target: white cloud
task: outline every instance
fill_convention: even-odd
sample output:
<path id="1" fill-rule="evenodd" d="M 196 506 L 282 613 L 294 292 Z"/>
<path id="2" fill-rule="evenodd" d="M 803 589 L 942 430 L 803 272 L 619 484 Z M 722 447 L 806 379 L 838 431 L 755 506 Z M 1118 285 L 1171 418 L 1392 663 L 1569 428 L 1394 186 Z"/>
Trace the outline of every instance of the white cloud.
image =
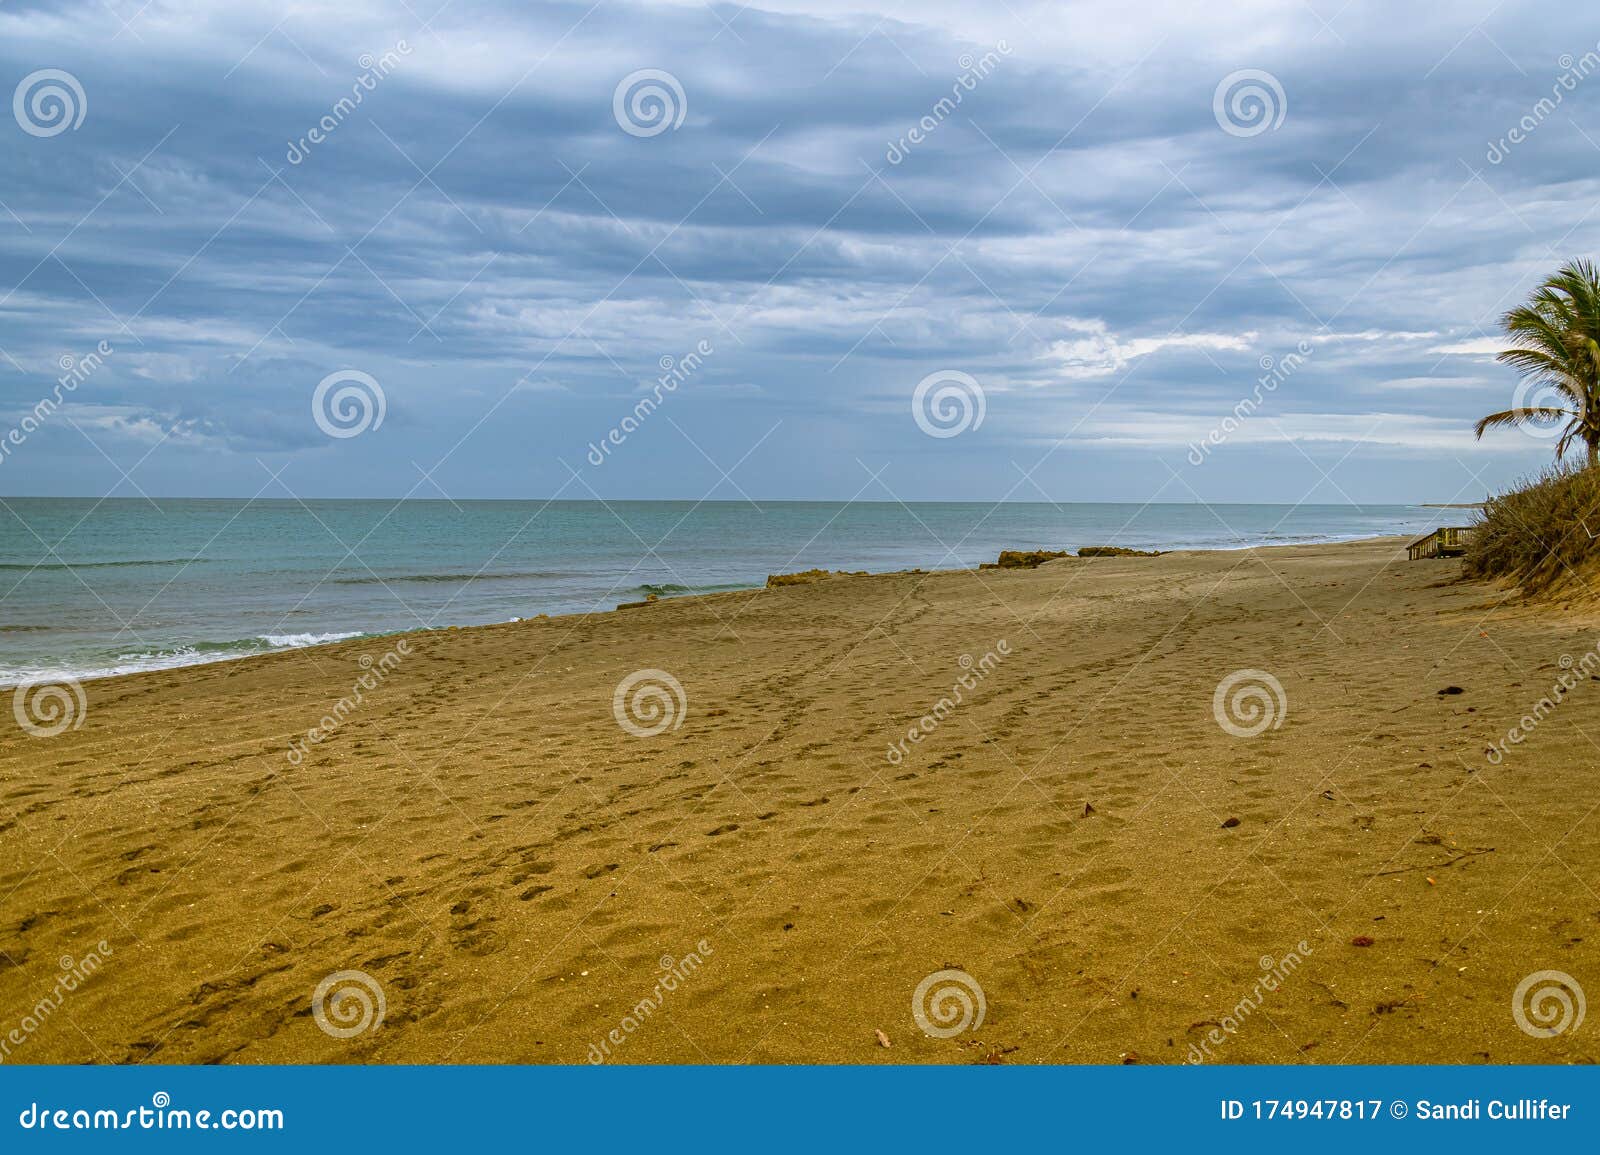
<path id="1" fill-rule="evenodd" d="M 1387 412 L 1347 413 L 1296 413 L 1272 416 L 1262 412 L 1239 421 L 1227 432 L 1227 442 L 1236 445 L 1266 445 L 1296 443 L 1338 443 L 1401 448 L 1413 451 L 1466 452 L 1475 444 L 1469 420 Z M 1085 422 L 1071 440 L 1154 448 L 1186 446 L 1205 439 L 1232 414 L 1224 409 L 1212 414 L 1179 414 L 1150 411 L 1111 411 L 1107 410 Z"/>
<path id="2" fill-rule="evenodd" d="M 1410 341 L 1434 339 L 1442 335 L 1436 331 L 1416 331 L 1369 329 L 1361 331 L 1341 333 L 1335 332 L 1315 335 L 1307 339 L 1313 344 L 1349 341 L 1369 342 L 1386 341 Z"/>
<path id="3" fill-rule="evenodd" d="M 1123 339 L 1112 333 L 1103 321 L 1067 321 L 1066 327 L 1085 336 L 1053 341 L 1044 355 L 1060 363 L 1062 376 L 1076 379 L 1102 377 L 1123 370 L 1130 361 L 1168 348 L 1179 348 L 1230 351 L 1247 351 L 1258 334 L 1251 332 L 1239 334 L 1198 333 Z"/>
<path id="4" fill-rule="evenodd" d="M 1448 355 L 1481 356 L 1492 356 L 1503 350 L 1507 344 L 1503 338 L 1493 337 L 1481 337 L 1431 347 L 1427 352 Z"/>
<path id="5" fill-rule="evenodd" d="M 1449 392 L 1465 390 L 1505 390 L 1507 382 L 1477 377 L 1447 376 L 1435 376 L 1429 375 L 1380 379 L 1360 388 L 1365 392 L 1401 392 L 1440 391 Z"/>

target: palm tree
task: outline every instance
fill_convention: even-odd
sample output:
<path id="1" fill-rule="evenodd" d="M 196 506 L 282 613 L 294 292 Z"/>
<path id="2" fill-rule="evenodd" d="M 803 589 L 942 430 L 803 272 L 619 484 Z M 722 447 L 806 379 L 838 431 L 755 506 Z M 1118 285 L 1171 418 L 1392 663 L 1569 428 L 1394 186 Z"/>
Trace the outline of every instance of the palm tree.
<path id="1" fill-rule="evenodd" d="M 1530 386 L 1547 395 L 1552 404 L 1513 408 L 1483 417 L 1474 427 L 1478 439 L 1490 428 L 1567 422 L 1555 449 L 1559 460 L 1576 440 L 1584 442 L 1590 468 L 1600 467 L 1600 271 L 1592 261 L 1579 259 L 1567 263 L 1535 289 L 1526 303 L 1505 313 L 1501 324 L 1515 346 L 1498 354 L 1497 360 L 1514 366 L 1525 376 L 1524 390 Z"/>

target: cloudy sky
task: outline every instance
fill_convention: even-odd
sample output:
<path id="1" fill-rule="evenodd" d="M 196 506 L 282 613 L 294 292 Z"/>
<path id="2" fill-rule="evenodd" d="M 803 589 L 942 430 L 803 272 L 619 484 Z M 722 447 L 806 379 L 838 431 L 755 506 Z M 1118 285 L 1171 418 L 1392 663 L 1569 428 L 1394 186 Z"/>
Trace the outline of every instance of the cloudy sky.
<path id="1" fill-rule="evenodd" d="M 1600 22 L 1528 3 L 1459 3 L 1396 16 L 1393 4 L 1313 0 L 1225 5 L 774 0 L 764 3 L 217 2 L 8 0 L 0 9 L 0 88 L 14 93 L 0 172 L 0 422 L 2 494 L 254 496 L 697 497 L 1410 502 L 1476 499 L 1550 459 L 1551 441 L 1513 431 L 1474 443 L 1471 421 L 1511 403 L 1517 380 L 1492 359 L 1497 316 L 1562 259 L 1600 248 Z M 623 423 L 658 387 L 664 364 L 685 366 L 652 413 Z M 42 397 L 61 407 L 23 424 Z"/>

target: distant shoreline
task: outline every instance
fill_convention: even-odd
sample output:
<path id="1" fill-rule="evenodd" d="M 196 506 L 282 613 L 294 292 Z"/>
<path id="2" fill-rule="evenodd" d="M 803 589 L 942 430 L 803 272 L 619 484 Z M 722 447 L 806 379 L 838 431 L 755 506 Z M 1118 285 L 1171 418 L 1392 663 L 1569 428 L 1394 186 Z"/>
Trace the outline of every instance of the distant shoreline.
<path id="1" fill-rule="evenodd" d="M 142 668 L 75 667 L 70 664 L 36 670 L 23 678 L 0 672 L 0 691 L 31 683 L 67 678 L 83 684 L 174 673 L 192 668 L 326 652 L 333 647 L 359 647 L 378 639 L 408 637 L 462 631 L 483 631 L 536 622 L 572 622 L 624 613 L 637 614 L 671 603 L 743 596 L 768 590 L 765 578 L 725 588 L 688 590 L 660 595 L 656 600 L 617 602 L 608 607 L 514 616 L 503 621 L 419 626 L 396 630 L 353 631 L 326 635 L 300 635 L 301 640 L 230 652 L 222 648 L 236 643 L 195 643 L 187 660 L 171 660 L 175 655 Z M 1408 535 L 1373 535 L 1279 544 L 1163 548 L 1155 556 L 1188 556 L 1255 551 L 1302 551 L 1310 549 L 1402 545 L 1409 540 Z M 814 586 L 824 582 L 919 576 L 927 577 L 980 572 L 979 567 L 957 566 L 922 569 L 912 568 L 861 571 L 839 570 L 817 581 L 796 582 L 792 585 Z M 1054 560 L 1071 564 L 1104 564 L 1115 561 L 1147 562 L 1154 557 L 1068 557 Z M 238 645 L 265 639 L 238 639 Z M 989 569 L 981 572 L 1018 572 Z"/>
<path id="2" fill-rule="evenodd" d="M 856 505 L 865 506 L 1081 507 L 1190 508 L 1194 507 L 1241 508 L 1273 508 L 1369 510 L 1455 507 L 1436 503 L 1417 503 L 1408 501 L 1326 502 L 1257 502 L 1233 500 L 1145 501 L 1134 499 L 1095 501 L 1007 500 L 918 498 L 909 500 L 769 497 L 732 498 L 652 497 L 559 498 L 553 497 L 462 497 L 448 498 L 348 496 L 254 497 L 247 495 L 208 496 L 153 494 L 148 498 L 137 496 L 100 496 L 89 494 L 0 494 L 0 502 L 79 502 L 96 506 L 111 505 L 147 506 L 150 502 L 225 503 L 252 506 L 296 508 L 306 504 L 430 505 L 452 507 L 465 505 L 528 504 L 555 506 L 626 504 L 643 505 L 744 506 L 752 504 L 778 506 Z M 1486 503 L 1463 503 L 1469 507 Z"/>
<path id="3" fill-rule="evenodd" d="M 0 568 L 11 587 L 0 630 L 0 685 L 56 675 L 86 679 L 291 648 L 320 637 L 393 634 L 434 626 L 495 624 L 532 616 L 596 612 L 657 596 L 761 587 L 770 575 L 821 569 L 885 573 L 911 569 L 977 568 L 1005 551 L 1066 550 L 1103 545 L 1145 550 L 1220 549 L 1357 540 L 1381 534 L 1419 535 L 1462 517 L 1411 506 L 1365 507 L 931 503 L 572 503 L 325 502 L 269 505 L 225 500 L 116 506 L 55 500 L 22 502 L 12 508 L 38 535 L 13 535 L 0 543 Z"/>

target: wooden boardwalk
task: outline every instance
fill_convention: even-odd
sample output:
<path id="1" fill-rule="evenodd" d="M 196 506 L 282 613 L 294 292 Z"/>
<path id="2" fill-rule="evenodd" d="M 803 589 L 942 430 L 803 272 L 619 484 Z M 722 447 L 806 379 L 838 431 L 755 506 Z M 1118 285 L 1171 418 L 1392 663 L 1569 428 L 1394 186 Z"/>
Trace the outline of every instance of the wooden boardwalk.
<path id="1" fill-rule="evenodd" d="M 1470 527 L 1455 526 L 1438 528 L 1408 545 L 1408 556 L 1410 560 L 1454 557 L 1462 555 L 1472 531 Z"/>

